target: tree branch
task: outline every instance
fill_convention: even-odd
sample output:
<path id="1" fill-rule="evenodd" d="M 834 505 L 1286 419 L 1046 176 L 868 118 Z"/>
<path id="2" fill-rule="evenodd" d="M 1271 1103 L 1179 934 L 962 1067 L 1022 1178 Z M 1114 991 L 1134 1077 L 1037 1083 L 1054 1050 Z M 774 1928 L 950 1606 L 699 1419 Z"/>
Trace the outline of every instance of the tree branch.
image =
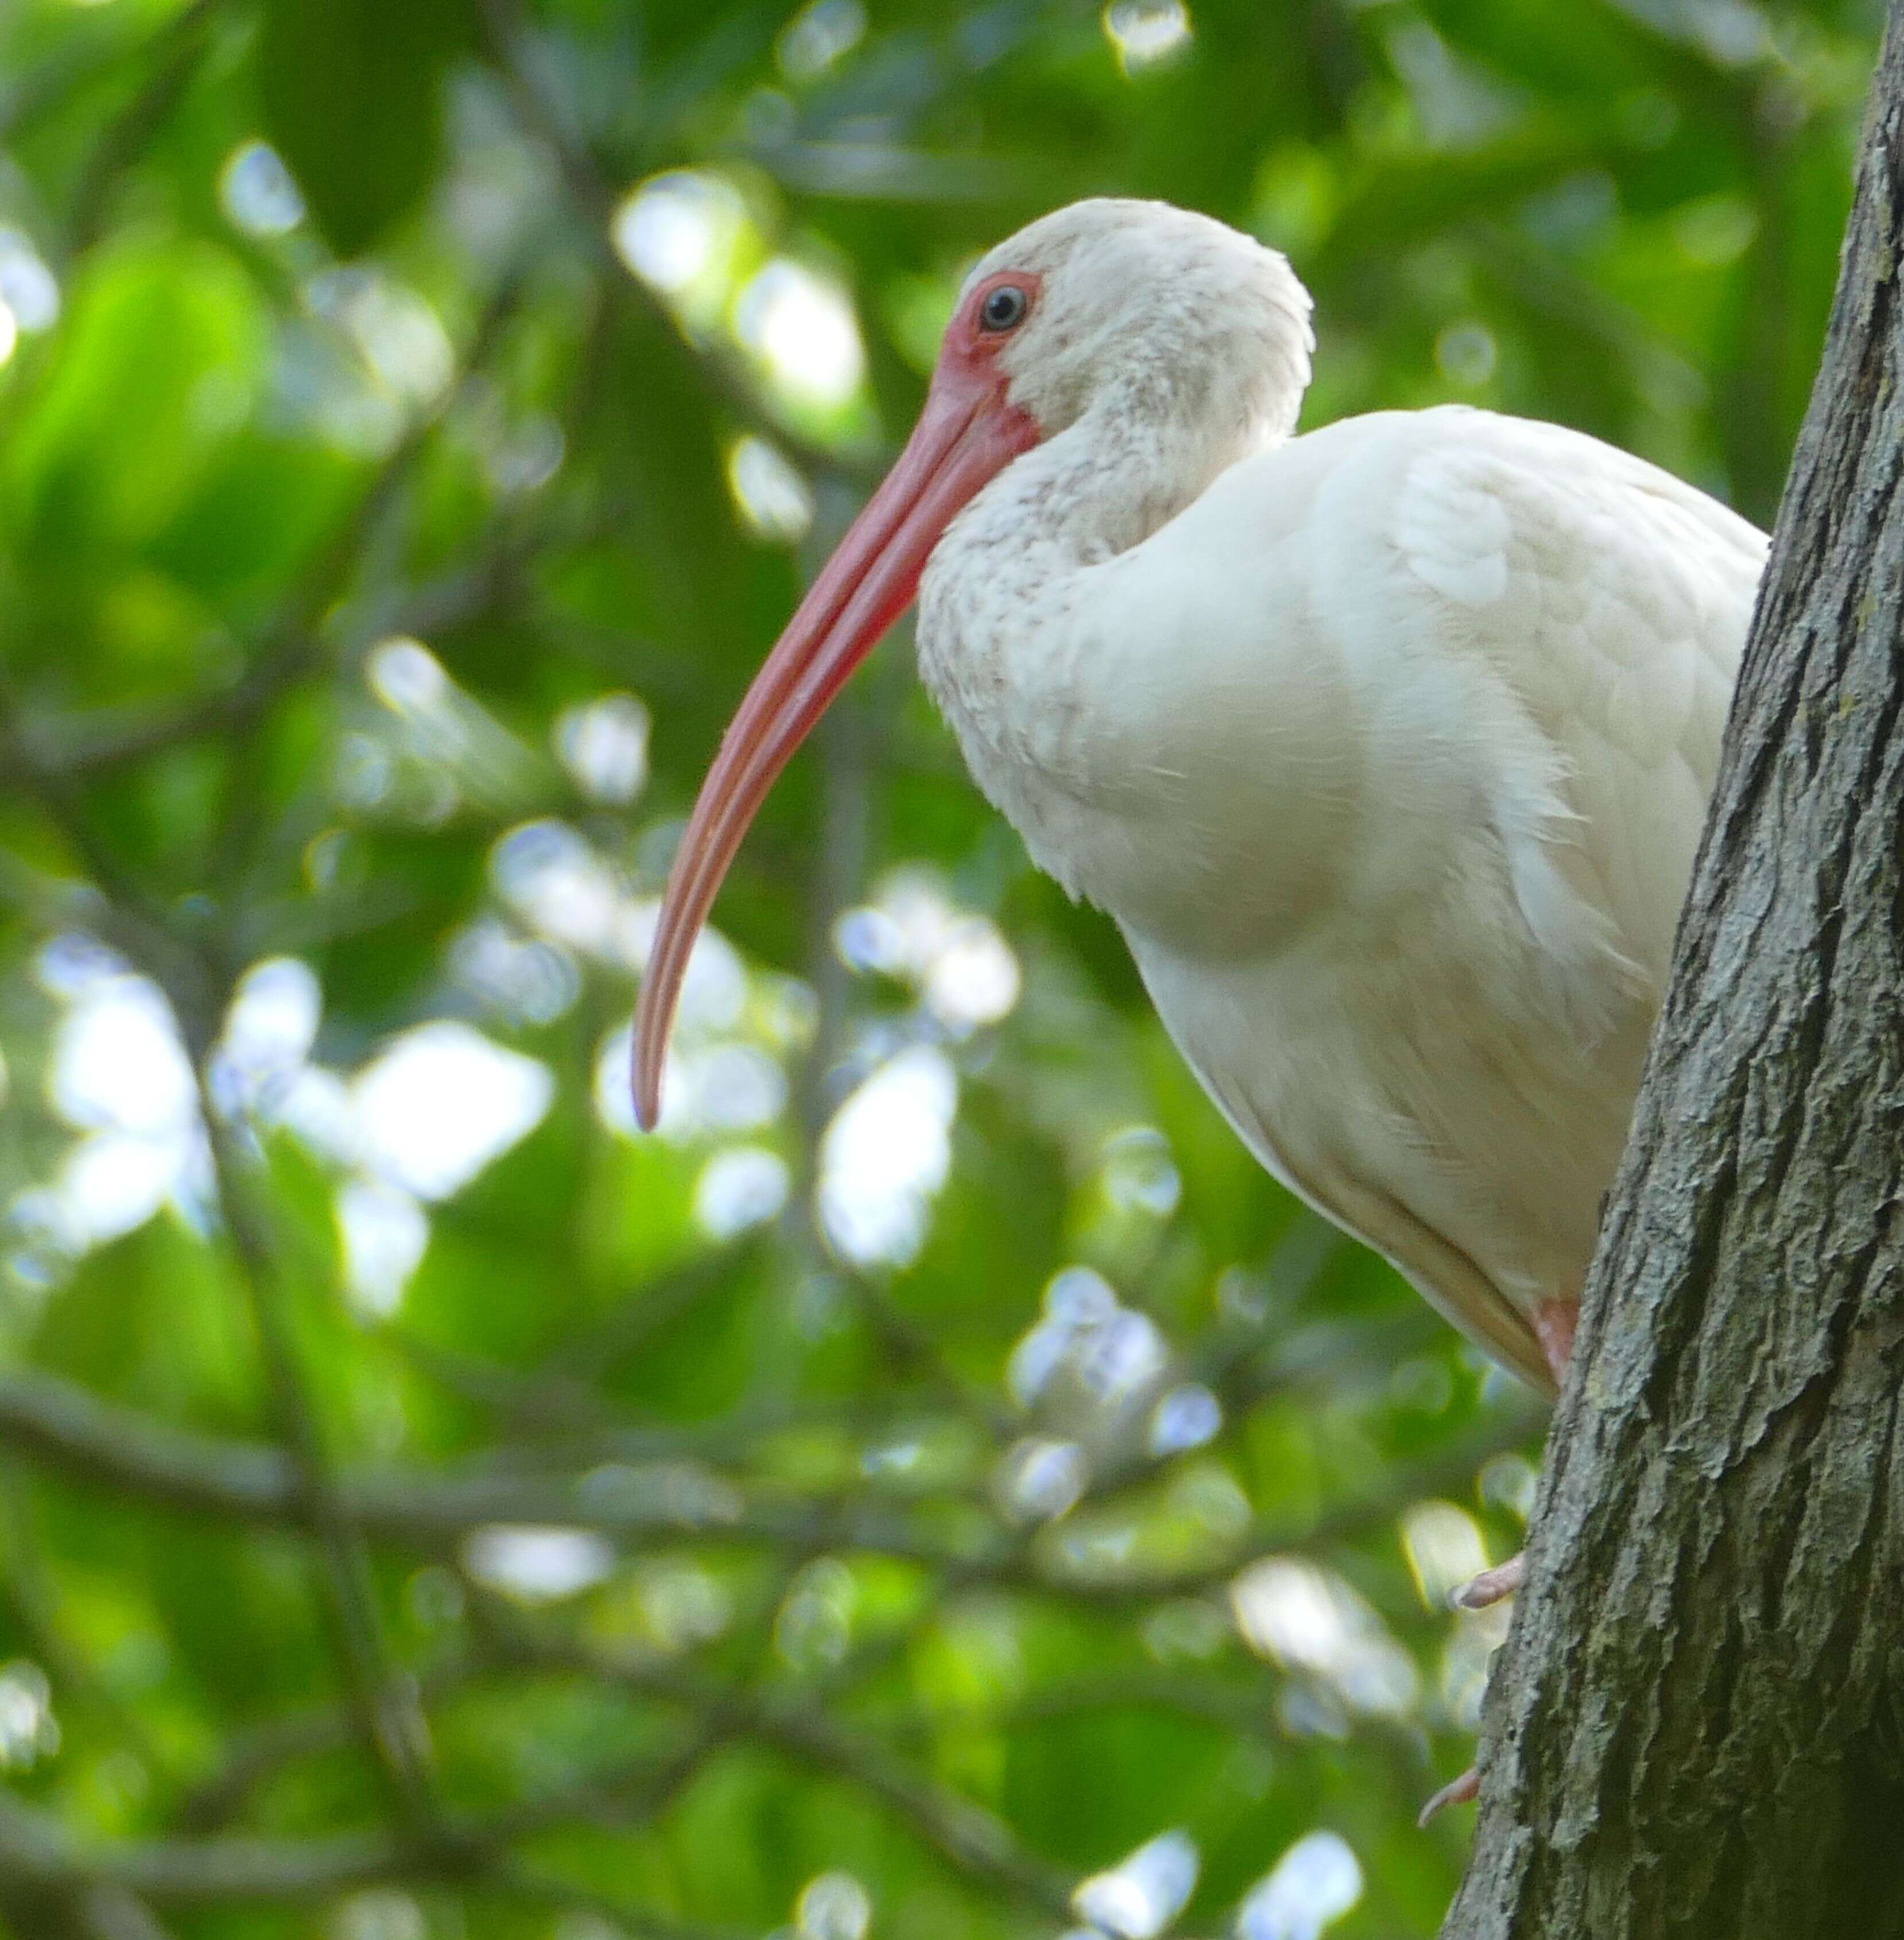
<path id="1" fill-rule="evenodd" d="M 802 1500 L 761 1502 L 728 1487 L 672 1486 L 667 1474 L 607 1482 L 595 1469 L 580 1475 L 389 1469 L 343 1472 L 336 1485 L 346 1514 L 368 1533 L 435 1552 L 490 1524 L 562 1524 L 623 1538 L 706 1536 L 819 1552 L 860 1550 L 942 1569 L 960 1584 L 998 1583 L 1105 1606 L 1219 1588 L 1254 1557 L 1286 1548 L 1352 1539 L 1378 1526 L 1411 1501 L 1460 1488 L 1491 1456 L 1521 1444 L 1538 1427 L 1540 1409 L 1531 1399 L 1511 1406 L 1439 1455 L 1390 1480 L 1381 1491 L 1309 1526 L 1260 1525 L 1219 1562 L 1170 1574 L 1097 1579 L 1055 1565 L 1037 1536 L 996 1533 L 963 1545 L 885 1510 Z M 304 1513 L 294 1472 L 285 1456 L 255 1444 L 214 1440 L 160 1424 L 48 1373 L 16 1368 L 0 1379 L 0 1441 L 86 1482 L 142 1495 L 181 1509 L 261 1525 L 296 1521 Z"/>

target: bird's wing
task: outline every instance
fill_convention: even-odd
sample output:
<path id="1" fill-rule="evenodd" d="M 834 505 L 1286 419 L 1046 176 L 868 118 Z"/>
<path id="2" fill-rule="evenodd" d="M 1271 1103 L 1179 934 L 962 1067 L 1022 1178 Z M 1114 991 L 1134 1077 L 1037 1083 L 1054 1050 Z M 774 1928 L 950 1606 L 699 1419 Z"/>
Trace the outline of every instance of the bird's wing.
<path id="1" fill-rule="evenodd" d="M 1494 809 L 1527 925 L 1551 957 L 1557 985 L 1590 1015 L 1592 987 L 1618 956 L 1655 1003 L 1664 989 L 1675 927 L 1716 768 L 1725 719 L 1768 543 L 1763 534 L 1712 499 L 1644 461 L 1565 428 L 1452 407 L 1417 414 L 1390 515 L 1390 541 L 1418 591 L 1422 623 L 1457 648 L 1480 655 L 1545 743 L 1501 777 Z"/>
<path id="2" fill-rule="evenodd" d="M 1326 1071 L 1277 1083 L 1270 1053 L 1223 1024 L 1207 965 L 1158 1003 L 1208 1087 L 1264 1159 L 1339 1222 L 1388 1255 L 1439 1307 L 1523 1373 L 1542 1373 L 1523 1307 L 1577 1287 L 1668 961 L 1765 547 L 1762 535 L 1714 502 L 1648 464 L 1561 428 L 1455 408 L 1349 422 L 1272 453 L 1240 472 L 1188 522 L 1184 549 L 1236 562 L 1254 544 L 1302 582 L 1298 599 L 1277 593 L 1265 639 L 1288 681 L 1292 656 L 1347 682 L 1361 822 L 1351 868 L 1394 904 L 1393 971 L 1337 956 L 1324 970 L 1347 1023 Z M 1353 1110 L 1313 1096 L 1318 1081 L 1341 1090 L 1365 1075 L 1370 1095 Z M 1455 886 L 1412 905 L 1393 886 L 1427 875 Z M 1430 935 L 1410 926 L 1423 908 L 1439 926 Z M 1285 820 L 1277 839 L 1301 841 L 1303 830 Z"/>

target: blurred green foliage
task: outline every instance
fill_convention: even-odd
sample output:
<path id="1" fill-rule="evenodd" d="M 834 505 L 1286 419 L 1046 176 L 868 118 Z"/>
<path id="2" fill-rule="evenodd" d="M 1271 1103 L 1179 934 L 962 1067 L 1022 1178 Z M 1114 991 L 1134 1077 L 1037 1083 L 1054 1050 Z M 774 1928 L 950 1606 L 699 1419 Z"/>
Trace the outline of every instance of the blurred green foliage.
<path id="1" fill-rule="evenodd" d="M 1464 1762 L 1497 1617 L 1451 1617 L 1439 1592 L 1518 1540 L 1539 1411 L 1256 1171 L 1167 1049 L 1109 926 L 1066 904 L 981 804 L 892 642 L 768 804 L 698 963 L 663 1135 L 634 1139 L 622 1094 L 627 1014 L 671 843 L 725 716 L 810 572 L 908 423 L 963 263 L 1034 213 L 1091 192 L 1164 196 L 1285 248 L 1317 296 L 1320 356 L 1305 422 L 1456 398 L 1569 422 L 1649 456 L 1768 520 L 1823 333 L 1876 1 L 1175 0 L 15 0 L 0 14 L 0 1917 L 18 1940 L 72 1935 L 401 1940 L 796 1931 L 808 1939 L 1057 1932 L 1075 1888 L 1101 1931 L 1397 1937 L 1433 1932 L 1466 1842 L 1460 1813 L 1417 1833 L 1417 1801 Z"/>

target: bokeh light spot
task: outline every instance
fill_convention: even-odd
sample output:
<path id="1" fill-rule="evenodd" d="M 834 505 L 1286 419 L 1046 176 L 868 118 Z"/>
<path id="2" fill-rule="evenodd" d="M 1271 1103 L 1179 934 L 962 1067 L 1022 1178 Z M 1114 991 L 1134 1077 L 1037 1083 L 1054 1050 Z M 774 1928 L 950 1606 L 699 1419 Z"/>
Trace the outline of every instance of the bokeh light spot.
<path id="1" fill-rule="evenodd" d="M 1105 8 L 1102 22 L 1124 72 L 1128 74 L 1154 65 L 1178 53 L 1190 41 L 1192 30 L 1188 11 L 1181 0 L 1115 0 Z"/>
<path id="2" fill-rule="evenodd" d="M 416 1028 L 395 1039 L 354 1078 L 350 1089 L 366 1163 L 377 1174 L 425 1200 L 440 1200 L 454 1194 L 539 1124 L 551 1102 L 554 1082 L 542 1063 L 494 1044 L 466 1024 L 440 1020 Z"/>
<path id="3" fill-rule="evenodd" d="M 1145 1843 L 1114 1868 L 1089 1877 L 1076 1889 L 1072 1902 L 1077 1911 L 1095 1927 L 1119 1940 L 1154 1940 L 1176 1917 L 1189 1899 L 1199 1874 L 1198 1849 L 1185 1832 L 1174 1829 Z"/>
<path id="4" fill-rule="evenodd" d="M 1237 1940 L 1316 1940 L 1327 1926 L 1351 1910 L 1360 1900 L 1363 1887 L 1362 1870 L 1352 1850 L 1338 1834 L 1318 1830 L 1298 1840 L 1284 1853 L 1273 1870 L 1246 1896 L 1237 1920 Z"/>
<path id="5" fill-rule="evenodd" d="M 734 327 L 739 341 L 761 361 L 769 382 L 792 402 L 823 407 L 840 407 L 854 396 L 865 374 L 865 355 L 852 303 L 838 285 L 789 258 L 770 260 L 743 288 L 736 305 Z"/>
<path id="6" fill-rule="evenodd" d="M 773 543 L 793 544 L 804 538 L 811 526 L 815 510 L 812 493 L 801 474 L 773 444 L 751 434 L 738 439 L 729 450 L 727 477 L 735 504 L 748 529 L 757 538 Z"/>
<path id="7" fill-rule="evenodd" d="M 254 139 L 243 143 L 229 155 L 220 172 L 218 190 L 221 208 L 233 225 L 245 233 L 259 237 L 275 237 L 296 228 L 305 219 L 305 204 L 295 181 L 276 150 L 263 140 Z"/>

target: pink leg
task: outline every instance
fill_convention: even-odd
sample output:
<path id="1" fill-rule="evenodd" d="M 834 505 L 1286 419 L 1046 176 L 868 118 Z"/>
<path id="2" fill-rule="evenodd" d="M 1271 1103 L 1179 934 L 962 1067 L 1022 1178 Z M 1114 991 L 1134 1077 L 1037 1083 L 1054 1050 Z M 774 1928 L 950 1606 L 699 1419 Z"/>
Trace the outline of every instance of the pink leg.
<path id="1" fill-rule="evenodd" d="M 1533 1319 L 1534 1330 L 1558 1388 L 1564 1384 L 1572 1351 L 1578 1318 L 1578 1301 L 1558 1296 L 1541 1304 Z M 1501 1564 L 1483 1571 L 1450 1593 L 1450 1602 L 1454 1607 L 1473 1610 L 1482 1609 L 1514 1594 L 1521 1587 L 1524 1572 L 1524 1557 L 1518 1553 Z"/>
<path id="2" fill-rule="evenodd" d="M 1562 1386 L 1571 1357 L 1579 1317 L 1579 1304 L 1576 1299 L 1558 1297 L 1543 1303 L 1536 1313 L 1533 1322 L 1534 1330 L 1558 1387 Z"/>
<path id="3" fill-rule="evenodd" d="M 1572 1353 L 1578 1319 L 1578 1301 L 1557 1297 L 1542 1304 L 1534 1315 L 1534 1330 L 1558 1388 L 1563 1386 Z M 1481 1572 L 1450 1592 L 1450 1603 L 1457 1608 L 1474 1610 L 1483 1609 L 1516 1593 L 1524 1581 L 1525 1560 L 1523 1551 Z M 1454 1781 L 1433 1795 L 1423 1807 L 1417 1823 L 1423 1827 L 1446 1806 L 1473 1800 L 1478 1795 L 1479 1781 L 1477 1768 L 1470 1767 Z"/>

